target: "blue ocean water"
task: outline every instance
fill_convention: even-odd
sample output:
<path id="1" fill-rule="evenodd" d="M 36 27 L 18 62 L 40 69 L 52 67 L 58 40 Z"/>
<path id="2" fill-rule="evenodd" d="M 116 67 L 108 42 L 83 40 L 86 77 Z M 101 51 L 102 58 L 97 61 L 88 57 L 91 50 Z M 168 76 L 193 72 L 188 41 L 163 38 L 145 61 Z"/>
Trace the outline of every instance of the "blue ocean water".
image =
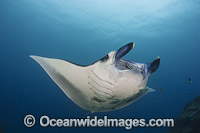
<path id="1" fill-rule="evenodd" d="M 200 39 L 200 2 L 197 0 L 184 0 L 180 1 L 176 0 L 151 0 L 147 1 L 141 0 L 137 0 L 133 1 L 129 0 L 112 0 L 108 1 L 102 0 L 87 0 L 83 1 L 79 0 L 60 1 L 54 0 L 0 0 L 0 95 L 0 128 L 4 133 L 33 132 L 67 132 L 71 131 L 76 132 L 122 132 L 127 130 L 124 128 L 53 128 L 52 127 L 42 128 L 38 122 L 40 116 L 47 115 L 53 118 L 82 118 L 88 113 L 73 103 L 49 77 L 39 65 L 28 56 L 32 54 L 47 57 L 51 57 L 68 60 L 80 64 L 87 65 L 101 58 L 109 52 L 115 50 L 132 41 L 136 43 L 135 48 L 123 58 L 138 62 L 152 62 L 157 56 L 161 56 L 161 63 L 159 69 L 153 74 L 150 77 L 147 85 L 156 90 L 156 91 L 145 96 L 136 102 L 122 109 L 111 112 L 88 114 L 92 116 L 97 115 L 100 117 L 106 115 L 110 118 L 143 118 L 147 119 L 154 118 L 174 118 L 178 117 L 187 103 L 200 94 L 199 87 L 200 63 L 199 59 Z M 138 128 L 128 130 L 132 132 L 168 132 L 168 128 Z M 27 114 L 33 114 L 36 118 L 36 125 L 32 128 L 25 127 L 23 120 Z M 188 81 L 188 77 L 192 79 L 192 84 Z M 161 92 L 156 88 L 162 88 L 164 92 Z"/>

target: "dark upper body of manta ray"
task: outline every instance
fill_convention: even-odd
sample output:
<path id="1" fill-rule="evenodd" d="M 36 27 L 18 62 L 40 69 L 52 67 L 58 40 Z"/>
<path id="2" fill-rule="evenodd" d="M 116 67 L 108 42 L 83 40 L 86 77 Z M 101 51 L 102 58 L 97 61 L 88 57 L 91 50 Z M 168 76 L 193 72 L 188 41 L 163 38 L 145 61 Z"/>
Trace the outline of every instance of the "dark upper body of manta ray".
<path id="1" fill-rule="evenodd" d="M 31 55 L 30 57 L 40 64 L 52 79 L 63 91 L 72 101 L 82 108 L 89 111 L 94 112 L 102 112 L 115 110 L 126 106 L 134 102 L 146 94 L 154 90 L 146 86 L 149 75 L 155 71 L 159 67 L 160 61 L 159 57 L 151 63 L 137 63 L 122 59 L 122 57 L 130 51 L 134 47 L 135 43 L 129 43 L 118 50 L 111 52 L 101 59 L 90 65 L 86 66 L 81 66 L 64 60 L 35 56 Z"/>

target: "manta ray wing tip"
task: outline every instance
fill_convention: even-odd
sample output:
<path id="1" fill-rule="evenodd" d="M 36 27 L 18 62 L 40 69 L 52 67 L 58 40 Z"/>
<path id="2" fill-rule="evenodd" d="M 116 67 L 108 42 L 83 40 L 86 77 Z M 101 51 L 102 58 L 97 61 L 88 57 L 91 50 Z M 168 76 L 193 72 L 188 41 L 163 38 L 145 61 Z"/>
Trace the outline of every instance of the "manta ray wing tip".
<path id="1" fill-rule="evenodd" d="M 29 57 L 35 60 L 38 56 L 33 55 L 29 55 Z"/>
<path id="2" fill-rule="evenodd" d="M 29 55 L 30 58 L 33 58 L 35 56 L 33 55 Z"/>
<path id="3" fill-rule="evenodd" d="M 42 58 L 40 56 L 30 55 L 29 57 L 36 61 L 40 60 Z"/>

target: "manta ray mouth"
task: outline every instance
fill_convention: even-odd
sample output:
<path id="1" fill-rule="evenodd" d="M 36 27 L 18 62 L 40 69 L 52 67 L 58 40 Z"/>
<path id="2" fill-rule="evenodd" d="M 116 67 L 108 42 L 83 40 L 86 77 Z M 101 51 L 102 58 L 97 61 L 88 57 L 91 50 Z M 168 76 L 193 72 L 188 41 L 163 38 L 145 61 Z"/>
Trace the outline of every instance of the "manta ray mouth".
<path id="1" fill-rule="evenodd" d="M 140 73 L 140 70 L 144 78 L 148 75 L 154 73 L 158 68 L 160 64 L 160 57 L 159 57 L 156 59 L 151 63 L 145 63 L 143 68 L 142 69 L 141 64 L 143 64 L 143 63 L 135 63 L 124 59 L 120 59 L 125 55 L 133 48 L 134 48 L 135 44 L 136 43 L 132 42 L 130 43 L 129 43 L 125 45 L 118 49 L 114 57 L 115 57 L 115 63 L 117 68 L 121 70 L 125 70 L 128 69 L 133 70 L 131 69 L 138 70 Z"/>

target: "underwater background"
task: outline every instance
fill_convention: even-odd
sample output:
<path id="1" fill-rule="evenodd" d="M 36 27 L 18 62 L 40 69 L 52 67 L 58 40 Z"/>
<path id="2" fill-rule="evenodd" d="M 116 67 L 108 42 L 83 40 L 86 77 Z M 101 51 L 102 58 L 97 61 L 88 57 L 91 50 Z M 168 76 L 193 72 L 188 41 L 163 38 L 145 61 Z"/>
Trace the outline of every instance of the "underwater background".
<path id="1" fill-rule="evenodd" d="M 105 114 L 110 118 L 144 118 L 147 120 L 153 118 L 177 118 L 181 113 L 185 105 L 200 94 L 199 82 L 200 68 L 199 52 L 200 48 L 200 1 L 196 0 L 124 0 L 65 0 L 0 0 L 0 104 L 0 132 L 7 133 L 64 132 L 121 132 L 126 131 L 138 133 L 145 132 L 164 133 L 169 131 L 169 128 L 147 127 L 149 128 L 134 128 L 130 130 L 123 128 L 51 128 L 53 127 L 42 128 L 37 121 L 43 115 L 47 115 L 54 118 L 84 118 L 88 112 L 80 108 L 70 100 L 37 63 L 28 56 L 32 54 L 35 55 L 69 60 L 78 64 L 86 65 L 90 64 L 99 59 L 111 51 L 116 50 L 122 46 L 130 42 L 135 42 L 135 48 L 127 54 L 124 58 L 135 62 L 151 62 L 160 55 L 161 63 L 159 69 L 153 74 L 149 78 L 147 85 L 157 91 L 150 93 L 134 103 L 124 108 L 115 111 L 100 113 L 88 114 L 91 116 L 98 115 L 101 119 Z M 30 129 L 24 126 L 23 119 L 28 114 L 33 114 L 36 118 L 36 125 Z M 192 83 L 187 79 L 192 78 Z M 163 90 L 162 92 L 158 88 Z"/>

